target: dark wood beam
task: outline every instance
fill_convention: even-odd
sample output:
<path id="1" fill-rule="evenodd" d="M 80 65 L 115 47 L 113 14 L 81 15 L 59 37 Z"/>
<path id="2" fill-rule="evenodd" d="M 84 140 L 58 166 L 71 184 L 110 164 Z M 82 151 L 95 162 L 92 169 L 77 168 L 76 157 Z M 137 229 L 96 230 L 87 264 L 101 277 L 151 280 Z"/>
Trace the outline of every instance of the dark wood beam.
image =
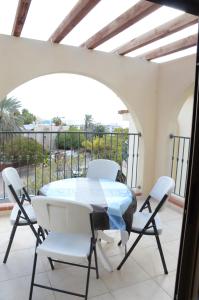
<path id="1" fill-rule="evenodd" d="M 89 49 L 93 49 L 119 33 L 140 20 L 159 8 L 160 6 L 161 5 L 154 4 L 148 1 L 141 0 L 124 13 L 110 23 L 99 31 L 80 46 L 85 47 Z"/>
<path id="2" fill-rule="evenodd" d="M 70 12 L 64 19 L 58 27 L 51 36 L 50 35 L 49 41 L 56 43 L 59 43 L 75 26 L 91 11 L 94 7 L 96 5 L 101 1 L 99 0 L 79 0 L 78 2 L 73 8 Z"/>
<path id="3" fill-rule="evenodd" d="M 197 23 L 198 22 L 198 18 L 199 17 L 188 14 L 184 14 L 180 16 L 150 31 L 149 31 L 125 44 L 119 48 L 113 51 L 114 52 L 121 55 L 124 55 L 128 53 L 144 46 L 148 44 L 158 40 L 185 28 L 192 25 Z"/>
<path id="4" fill-rule="evenodd" d="M 26 19 L 31 2 L 31 0 L 19 0 L 17 10 L 13 27 L 12 31 L 12 35 L 18 37 L 20 36 Z"/>
<path id="5" fill-rule="evenodd" d="M 151 60 L 154 59 L 167 55 L 189 48 L 196 45 L 198 36 L 197 34 L 190 36 L 177 41 L 162 47 L 156 49 L 139 56 L 139 57 L 143 58 L 147 60 Z"/>
<path id="6" fill-rule="evenodd" d="M 198 15 L 199 17 L 199 7 L 198 0 L 148 0 L 154 3 L 155 3 L 163 5 L 170 6 L 174 8 L 182 10 L 186 12 L 194 15 Z"/>

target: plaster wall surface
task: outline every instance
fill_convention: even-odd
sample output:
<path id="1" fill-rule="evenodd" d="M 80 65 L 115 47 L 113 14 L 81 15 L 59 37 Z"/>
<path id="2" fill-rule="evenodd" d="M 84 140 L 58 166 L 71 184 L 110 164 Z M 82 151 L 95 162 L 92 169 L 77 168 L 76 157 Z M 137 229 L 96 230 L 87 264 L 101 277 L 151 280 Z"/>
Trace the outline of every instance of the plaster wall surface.
<path id="1" fill-rule="evenodd" d="M 0 35 L 0 63 L 1 67 L 0 78 L 0 100 L 14 89 L 24 83 L 39 76 L 55 73 L 71 73 L 84 75 L 95 79 L 103 83 L 115 92 L 126 105 L 132 115 L 135 117 L 137 130 L 141 132 L 144 137 L 144 149 L 140 156 L 140 167 L 141 171 L 139 179 L 139 185 L 147 191 L 150 189 L 153 178 L 151 170 L 154 169 L 154 152 L 156 120 L 157 94 L 157 72 L 158 66 L 139 59 L 135 59 L 102 52 L 89 50 L 78 47 L 67 46 L 46 42 L 8 36 Z M 84 102 L 84 99 L 79 100 Z"/>
<path id="2" fill-rule="evenodd" d="M 171 142 L 168 135 L 172 134 L 176 135 L 180 134 L 179 130 L 178 117 L 180 111 L 188 97 L 192 95 L 193 96 L 194 89 L 195 73 L 195 63 L 196 59 L 194 55 L 166 63 L 160 65 L 158 78 L 158 96 L 157 107 L 156 146 L 156 154 L 155 173 L 155 177 L 160 177 L 158 176 L 169 174 L 170 170 L 171 156 Z M 186 128 L 186 123 L 191 121 L 189 116 L 189 120 L 185 119 L 184 122 L 183 128 Z"/>
<path id="3" fill-rule="evenodd" d="M 140 175 L 137 182 L 141 186 L 144 193 L 148 192 L 157 177 L 163 175 L 169 175 L 169 163 L 170 159 L 169 146 L 169 133 L 177 133 L 177 116 L 184 102 L 193 92 L 193 88 L 195 68 L 195 57 L 191 56 L 164 64 L 160 65 L 136 58 L 124 57 L 114 54 L 97 51 L 88 50 L 83 48 L 54 44 L 46 42 L 0 35 L 0 63 L 1 67 L 0 78 L 0 100 L 14 89 L 24 83 L 40 76 L 56 73 L 70 73 L 84 75 L 97 80 L 104 84 L 115 92 L 120 99 L 125 103 L 130 113 L 134 118 L 137 130 L 142 133 L 140 148 L 142 149 L 139 162 Z"/>

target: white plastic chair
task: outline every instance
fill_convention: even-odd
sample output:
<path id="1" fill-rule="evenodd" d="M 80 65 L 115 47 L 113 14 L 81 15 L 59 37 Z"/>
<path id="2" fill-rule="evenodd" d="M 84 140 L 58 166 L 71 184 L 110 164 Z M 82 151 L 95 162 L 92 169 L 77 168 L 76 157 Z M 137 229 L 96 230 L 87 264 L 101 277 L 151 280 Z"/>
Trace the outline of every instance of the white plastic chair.
<path id="1" fill-rule="evenodd" d="M 92 179 L 99 178 L 97 179 L 101 178 L 108 179 L 114 181 L 116 180 L 117 174 L 120 169 L 120 168 L 119 164 L 112 160 L 104 159 L 97 159 L 89 162 L 88 166 L 87 177 L 90 178 L 94 178 Z"/>
<path id="2" fill-rule="evenodd" d="M 40 234 L 40 230 L 46 230 L 50 232 L 42 243 L 37 240 L 35 252 L 29 300 L 32 300 L 33 287 L 35 286 L 61 292 L 64 293 L 81 297 L 87 299 L 88 293 L 90 273 L 90 269 L 95 269 L 97 278 L 99 277 L 98 272 L 96 249 L 96 240 L 94 235 L 94 231 L 92 219 L 92 206 L 62 199 L 52 198 L 52 197 L 37 196 L 32 199 L 32 204 L 36 214 L 39 227 L 38 238 Z M 52 261 L 81 267 L 88 268 L 85 294 L 80 294 L 76 292 L 60 290 L 51 287 L 38 284 L 34 282 L 37 259 L 37 254 L 41 254 L 47 257 L 50 257 Z M 88 258 L 88 265 L 82 265 L 75 263 L 67 262 L 68 258 Z M 95 268 L 91 266 L 92 254 L 94 250 L 95 262 Z"/>
<path id="3" fill-rule="evenodd" d="M 28 225 L 37 237 L 37 232 L 32 224 L 36 224 L 37 222 L 35 214 L 31 204 L 31 200 L 25 187 L 16 169 L 11 167 L 7 167 L 2 171 L 2 175 L 9 201 L 15 203 L 10 216 L 10 221 L 13 226 L 10 237 L 8 245 L 3 262 L 6 263 L 15 234 L 18 226 L 23 226 Z"/>
<path id="4" fill-rule="evenodd" d="M 165 274 L 168 274 L 168 272 L 160 241 L 159 236 L 162 232 L 162 227 L 160 217 L 158 214 L 158 212 L 163 205 L 175 186 L 175 181 L 171 178 L 166 176 L 162 176 L 156 182 L 140 210 L 133 215 L 133 222 L 131 232 L 139 234 L 138 236 L 128 251 L 119 265 L 117 269 L 119 270 L 125 262 L 143 235 L 151 235 L 155 236 L 158 247 L 162 262 Z M 150 200 L 152 199 L 156 200 L 157 204 L 154 210 L 152 211 Z M 147 211 L 144 210 L 147 209 Z"/>

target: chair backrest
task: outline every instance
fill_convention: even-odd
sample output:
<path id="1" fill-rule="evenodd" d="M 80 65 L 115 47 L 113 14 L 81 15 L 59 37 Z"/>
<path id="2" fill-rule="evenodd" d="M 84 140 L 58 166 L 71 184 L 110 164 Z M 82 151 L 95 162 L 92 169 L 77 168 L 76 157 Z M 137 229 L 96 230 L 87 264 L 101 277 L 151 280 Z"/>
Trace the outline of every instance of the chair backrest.
<path id="1" fill-rule="evenodd" d="M 5 168 L 2 172 L 3 182 L 4 180 L 6 192 L 10 201 L 13 202 L 15 202 L 15 199 L 9 187 L 9 185 L 12 185 L 13 188 L 18 196 L 19 196 L 21 191 L 24 186 L 24 185 L 16 169 L 12 167 L 7 167 L 9 168 Z"/>
<path id="2" fill-rule="evenodd" d="M 37 219 L 38 224 L 44 229 L 54 232 L 64 233 L 79 234 L 84 234 L 92 236 L 92 233 L 90 221 L 90 214 L 93 211 L 92 206 L 63 199 L 59 199 L 54 197 L 36 196 L 33 197 L 31 202 L 35 212 Z"/>
<path id="3" fill-rule="evenodd" d="M 114 161 L 106 159 L 97 159 L 89 162 L 87 176 L 89 178 L 100 178 L 109 179 L 113 181 L 115 181 L 117 176 L 118 170 L 120 170 L 120 168 L 119 164 Z"/>
<path id="4" fill-rule="evenodd" d="M 173 189 L 175 185 L 175 181 L 170 177 L 166 176 L 161 176 L 163 177 L 159 177 L 159 178 L 156 182 L 151 191 L 149 194 L 152 198 L 158 201 L 161 201 L 165 195 L 167 195 L 169 196 Z"/>

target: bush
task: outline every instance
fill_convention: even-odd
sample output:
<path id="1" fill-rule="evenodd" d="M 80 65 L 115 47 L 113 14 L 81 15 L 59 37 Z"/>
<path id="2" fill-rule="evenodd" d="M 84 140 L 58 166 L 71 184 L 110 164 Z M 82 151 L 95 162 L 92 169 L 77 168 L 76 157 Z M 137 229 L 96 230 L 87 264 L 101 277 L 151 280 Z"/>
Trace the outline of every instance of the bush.
<path id="1" fill-rule="evenodd" d="M 48 154 L 45 150 L 43 151 L 42 145 L 33 139 L 19 136 L 13 138 L 9 138 L 4 145 L 3 153 L 4 152 L 5 153 L 4 157 L 4 161 L 11 162 L 13 162 L 21 165 L 32 164 L 42 163 L 45 161 Z"/>
<path id="2" fill-rule="evenodd" d="M 56 137 L 56 145 L 58 149 L 66 149 L 64 150 L 76 149 L 80 148 L 82 143 L 85 138 L 83 133 L 80 133 L 79 128 L 78 130 L 75 126 L 71 126 L 68 131 L 64 132 L 58 133 Z"/>

